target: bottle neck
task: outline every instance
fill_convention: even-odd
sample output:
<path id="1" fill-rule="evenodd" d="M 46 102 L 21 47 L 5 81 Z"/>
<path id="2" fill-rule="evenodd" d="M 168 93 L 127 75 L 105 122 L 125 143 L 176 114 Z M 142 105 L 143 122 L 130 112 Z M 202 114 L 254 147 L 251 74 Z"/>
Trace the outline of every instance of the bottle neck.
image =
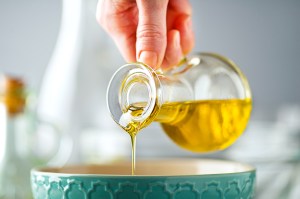
<path id="1" fill-rule="evenodd" d="M 0 158 L 1 160 L 5 158 L 13 158 L 17 156 L 17 152 L 16 147 L 17 147 L 16 142 L 16 123 L 18 116 L 18 115 L 11 116 L 7 111 L 4 105 L 0 103 L 0 121 L 1 127 L 0 125 L 1 130 L 0 139 L 1 144 L 0 145 Z"/>
<path id="2" fill-rule="evenodd" d="M 15 142 L 16 130 L 16 122 L 19 115 L 22 114 L 25 107 L 26 102 L 25 87 L 24 83 L 21 79 L 14 77 L 2 75 L 0 77 L 0 129 L 1 127 L 0 136 L 0 159 L 7 158 L 11 159 L 15 156 L 16 152 L 16 148 L 17 146 Z"/>
<path id="3" fill-rule="evenodd" d="M 193 89 L 188 81 L 178 75 L 171 76 L 165 75 L 154 70 L 148 66 L 141 63 L 133 63 L 131 64 L 126 64 L 116 71 L 111 80 L 108 88 L 107 97 L 108 106 L 112 116 L 116 123 L 117 123 L 124 128 L 130 123 L 135 124 L 130 126 L 139 129 L 143 128 L 150 124 L 152 121 L 165 122 L 168 118 L 160 114 L 162 106 L 167 103 L 189 101 L 194 99 Z"/>
<path id="4" fill-rule="evenodd" d="M 141 63 L 134 63 L 125 65 L 116 72 L 111 80 L 108 88 L 107 97 L 108 106 L 112 116 L 116 123 L 117 123 L 123 128 L 127 131 L 127 126 L 134 128 L 133 131 L 139 131 L 140 129 L 145 127 L 152 122 L 160 107 L 162 103 L 161 86 L 160 80 L 154 70 L 147 66 Z"/>

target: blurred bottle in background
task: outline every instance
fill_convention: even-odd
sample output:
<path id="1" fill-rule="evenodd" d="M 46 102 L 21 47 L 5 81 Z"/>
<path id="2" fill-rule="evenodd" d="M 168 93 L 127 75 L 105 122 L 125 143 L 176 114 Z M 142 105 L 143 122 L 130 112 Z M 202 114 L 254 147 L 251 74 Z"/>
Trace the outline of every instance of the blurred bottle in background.
<path id="1" fill-rule="evenodd" d="M 32 198 L 30 184 L 30 169 L 34 162 L 31 162 L 26 144 L 28 144 L 28 138 L 22 126 L 23 119 L 23 113 L 25 108 L 26 102 L 25 86 L 23 80 L 13 77 L 0 75 L 0 147 L 0 199 L 27 199 Z"/>
<path id="2" fill-rule="evenodd" d="M 56 126 L 48 122 L 39 120 L 36 116 L 35 107 L 36 109 L 36 98 L 33 93 L 30 92 L 22 78 L 5 74 L 0 74 L 0 199 L 27 199 L 32 198 L 30 183 L 30 171 L 33 167 L 48 164 L 46 165 L 57 166 L 64 164 L 65 160 L 60 159 L 65 156 L 65 149 L 68 148 L 68 139 L 60 132 Z"/>
<path id="3" fill-rule="evenodd" d="M 63 156 L 59 157 L 61 163 L 103 162 L 121 158 L 130 154 L 130 142 L 126 138 L 121 130 L 113 121 L 110 117 L 106 104 L 106 90 L 110 77 L 123 60 L 110 40 L 105 39 L 106 36 L 104 32 L 99 31 L 100 28 L 96 21 L 95 15 L 97 0 L 64 0 L 62 18 L 60 31 L 56 46 L 48 66 L 46 69 L 40 89 L 37 111 L 39 119 L 55 124 L 60 131 L 66 136 L 70 138 L 66 143 L 65 152 Z"/>

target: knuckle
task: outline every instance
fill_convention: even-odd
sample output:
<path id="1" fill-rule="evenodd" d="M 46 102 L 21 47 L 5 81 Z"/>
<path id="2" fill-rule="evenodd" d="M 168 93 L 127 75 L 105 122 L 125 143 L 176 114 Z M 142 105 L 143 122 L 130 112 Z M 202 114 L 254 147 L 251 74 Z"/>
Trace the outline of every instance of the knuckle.
<path id="1" fill-rule="evenodd" d="M 154 38 L 157 39 L 161 40 L 165 37 L 165 33 L 163 31 L 160 26 L 152 24 L 145 24 L 147 25 L 142 25 L 138 27 L 137 34 L 137 38 L 143 40 L 150 40 Z"/>

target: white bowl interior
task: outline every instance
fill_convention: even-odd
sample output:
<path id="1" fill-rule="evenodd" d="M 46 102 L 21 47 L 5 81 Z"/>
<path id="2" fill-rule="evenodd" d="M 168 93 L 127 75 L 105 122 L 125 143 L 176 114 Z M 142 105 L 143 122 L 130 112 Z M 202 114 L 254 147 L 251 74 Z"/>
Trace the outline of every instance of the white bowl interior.
<path id="1" fill-rule="evenodd" d="M 177 159 L 172 160 L 146 160 L 137 162 L 136 167 L 136 176 L 162 176 L 195 175 L 218 174 L 238 173 L 242 172 L 246 172 L 256 170 L 251 166 L 246 164 L 235 162 L 229 161 L 215 160 Z M 118 163 L 95 165 L 84 165 L 68 166 L 60 168 L 42 168 L 33 170 L 33 172 L 38 172 L 55 174 L 62 175 L 104 175 L 131 175 L 131 162 L 116 162 Z"/>

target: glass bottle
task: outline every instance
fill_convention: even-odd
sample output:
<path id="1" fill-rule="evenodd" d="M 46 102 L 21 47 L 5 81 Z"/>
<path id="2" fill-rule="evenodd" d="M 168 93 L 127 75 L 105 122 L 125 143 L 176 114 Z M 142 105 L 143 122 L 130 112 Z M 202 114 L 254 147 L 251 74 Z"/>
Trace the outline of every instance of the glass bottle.
<path id="1" fill-rule="evenodd" d="M 155 71 L 150 67 L 142 63 L 133 63 L 127 64 L 118 69 L 113 76 L 108 87 L 107 99 L 109 110 L 115 122 L 117 123 L 132 136 L 147 126 L 154 121 L 159 122 L 167 135 L 178 145 L 188 150 L 196 152 L 205 152 L 219 150 L 223 149 L 231 145 L 243 132 L 247 125 L 250 115 L 252 107 L 251 93 L 248 81 L 236 64 L 230 60 L 222 56 L 212 53 L 201 53 L 184 59 L 180 65 L 168 71 Z"/>
<path id="2" fill-rule="evenodd" d="M 18 138 L 17 130 L 19 118 L 22 114 L 26 103 L 25 92 L 24 90 L 25 86 L 22 80 L 17 78 L 0 75 L 0 145 L 0 199 L 27 199 L 32 198 L 30 186 L 30 166 L 29 162 L 24 153 L 20 150 L 17 142 Z"/>
<path id="3" fill-rule="evenodd" d="M 65 138 L 64 148 L 61 152 L 57 165 L 71 164 L 109 162 L 125 158 L 131 153 L 126 147 L 127 140 L 120 134 L 120 130 L 110 118 L 105 116 L 109 115 L 106 106 L 106 90 L 111 76 L 116 69 L 110 66 L 118 66 L 122 61 L 121 57 L 116 59 L 118 52 L 113 43 L 108 36 L 99 26 L 95 17 L 95 10 L 98 0 L 62 0 L 62 12 L 61 25 L 56 45 L 48 65 L 43 76 L 38 95 L 37 114 L 38 119 L 46 122 L 57 127 L 57 128 Z M 110 147 L 118 144 L 119 147 Z"/>

